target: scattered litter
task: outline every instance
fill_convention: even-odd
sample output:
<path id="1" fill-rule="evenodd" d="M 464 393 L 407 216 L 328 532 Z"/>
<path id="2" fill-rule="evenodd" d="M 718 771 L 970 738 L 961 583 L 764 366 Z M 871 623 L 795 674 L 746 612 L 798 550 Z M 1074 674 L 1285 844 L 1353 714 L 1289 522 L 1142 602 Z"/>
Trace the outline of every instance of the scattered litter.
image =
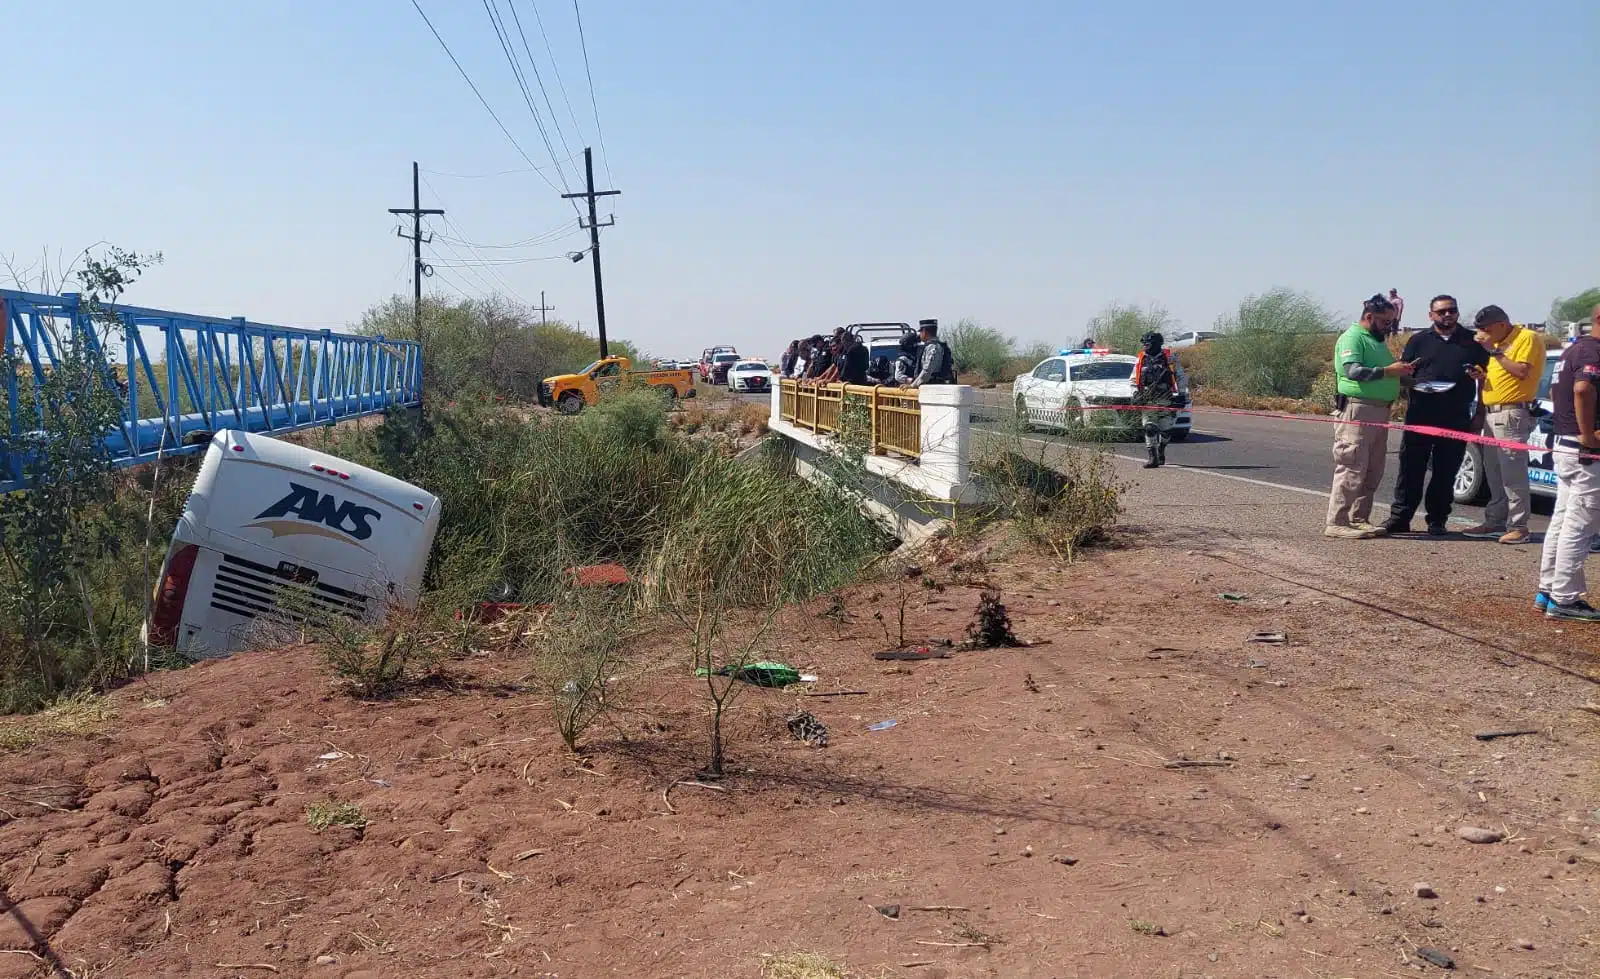
<path id="1" fill-rule="evenodd" d="M 383 788 L 393 788 L 392 784 L 389 780 L 380 778 L 365 779 L 369 782 Z"/>
<path id="2" fill-rule="evenodd" d="M 1247 668 L 1254 669 L 1264 669 L 1268 667 L 1268 663 L 1263 660 L 1252 658 L 1247 661 Z"/>
<path id="3" fill-rule="evenodd" d="M 1417 882 L 1414 886 L 1414 893 L 1417 898 L 1422 899 L 1434 899 L 1438 897 L 1437 892 L 1427 883 Z"/>
<path id="4" fill-rule="evenodd" d="M 1520 730 L 1494 731 L 1473 734 L 1474 738 L 1479 741 L 1490 741 L 1501 738 L 1540 734 L 1538 729 L 1522 729 Z"/>
<path id="5" fill-rule="evenodd" d="M 873 658 L 877 660 L 894 661 L 914 661 L 945 658 L 949 658 L 949 653 L 941 649 L 934 649 L 928 646 L 919 646 L 908 649 L 884 650 L 873 653 Z"/>
<path id="6" fill-rule="evenodd" d="M 888 719 L 868 725 L 867 731 L 881 731 L 897 726 L 897 720 L 892 719 Z"/>
<path id="7" fill-rule="evenodd" d="M 513 862 L 518 862 L 536 856 L 542 855 L 548 852 L 548 850 L 539 848 L 533 848 L 520 852 L 513 857 Z"/>
<path id="8" fill-rule="evenodd" d="M 1240 593 L 1223 592 L 1218 594 L 1219 599 L 1236 602 L 1244 601 L 1248 599 L 1248 595 Z"/>
<path id="9" fill-rule="evenodd" d="M 828 733 L 822 722 L 808 712 L 800 711 L 787 718 L 787 727 L 792 737 L 818 747 L 826 747 L 828 743 Z"/>
<path id="10" fill-rule="evenodd" d="M 891 905 L 873 906 L 873 909 L 883 916 L 893 920 L 898 920 L 901 912 L 901 906 L 897 904 L 889 904 Z"/>
<path id="11" fill-rule="evenodd" d="M 1257 632 L 1250 635 L 1245 641 L 1248 643 L 1278 644 L 1286 642 L 1287 638 L 1286 634 L 1281 632 Z"/>
<path id="12" fill-rule="evenodd" d="M 576 567 L 570 567 L 564 570 L 578 588 L 585 588 L 626 585 L 630 583 L 631 579 L 626 569 L 619 564 L 610 563 Z"/>
<path id="13" fill-rule="evenodd" d="M 349 756 L 344 752 L 336 750 L 322 754 L 318 756 L 318 761 L 330 761 L 342 759 Z"/>
<path id="14" fill-rule="evenodd" d="M 819 676 L 815 674 L 801 674 L 799 677 L 799 682 L 806 683 L 814 683 L 819 680 Z"/>
<path id="15" fill-rule="evenodd" d="M 730 664 L 716 671 L 719 676 L 730 677 L 757 686 L 771 688 L 781 688 L 800 681 L 800 675 L 797 670 L 785 664 L 765 661 L 743 665 Z M 696 676 L 709 676 L 709 671 L 703 667 L 696 670 Z"/>
<path id="16" fill-rule="evenodd" d="M 1488 844 L 1499 843 L 1506 838 L 1505 834 L 1497 831 L 1471 826 L 1463 826 L 1457 830 L 1458 837 L 1470 843 L 1479 844 Z"/>
<path id="17" fill-rule="evenodd" d="M 1451 970 L 1455 969 L 1455 962 L 1451 957 L 1436 949 L 1429 947 L 1418 947 L 1415 952 L 1418 957 L 1442 969 Z"/>

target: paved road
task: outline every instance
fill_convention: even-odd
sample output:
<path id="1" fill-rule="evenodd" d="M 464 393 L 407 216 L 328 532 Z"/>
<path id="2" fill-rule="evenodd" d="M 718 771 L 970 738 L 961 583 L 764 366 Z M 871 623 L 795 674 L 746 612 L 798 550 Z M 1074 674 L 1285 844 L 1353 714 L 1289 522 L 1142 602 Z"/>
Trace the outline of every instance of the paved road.
<path id="1" fill-rule="evenodd" d="M 1309 419 L 1286 420 L 1199 413 L 1194 414 L 1194 429 L 1188 441 L 1173 444 L 1168 451 L 1169 465 L 1249 481 L 1256 481 L 1307 492 L 1326 494 L 1331 484 L 1333 465 L 1331 453 L 1332 425 L 1325 421 Z M 978 425 L 996 425 L 1001 418 L 1009 419 L 1010 411 L 1004 392 L 980 392 L 983 407 L 976 413 Z M 1390 436 L 1391 455 L 1377 499 L 1384 506 L 1392 497 L 1399 437 Z M 1481 507 L 1457 505 L 1450 521 L 1457 527 L 1475 524 L 1481 520 Z M 1543 532 L 1550 502 L 1537 498 L 1530 530 Z M 1143 461 L 1142 446 L 1131 442 L 1112 445 L 1111 450 L 1121 457 Z M 1420 513 L 1414 524 L 1419 530 L 1423 522 Z"/>

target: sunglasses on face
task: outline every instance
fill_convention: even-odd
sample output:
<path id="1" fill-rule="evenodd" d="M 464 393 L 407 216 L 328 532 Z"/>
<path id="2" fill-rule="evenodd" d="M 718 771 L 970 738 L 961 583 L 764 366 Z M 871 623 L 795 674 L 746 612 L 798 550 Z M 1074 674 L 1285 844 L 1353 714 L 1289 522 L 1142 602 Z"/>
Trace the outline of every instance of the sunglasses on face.
<path id="1" fill-rule="evenodd" d="M 1448 308 L 1440 308 L 1432 310 L 1433 314 L 1441 316 L 1452 315 L 1459 315 L 1459 308 L 1455 307 L 1450 307 Z"/>

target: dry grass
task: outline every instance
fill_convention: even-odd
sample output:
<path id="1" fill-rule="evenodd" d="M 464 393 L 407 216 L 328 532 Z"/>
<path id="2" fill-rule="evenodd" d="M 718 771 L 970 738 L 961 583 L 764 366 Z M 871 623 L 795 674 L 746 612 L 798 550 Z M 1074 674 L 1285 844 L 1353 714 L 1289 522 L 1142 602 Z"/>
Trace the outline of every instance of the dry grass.
<path id="1" fill-rule="evenodd" d="M 40 742 L 67 737 L 83 737 L 98 733 L 115 714 L 105 696 L 91 693 L 81 693 L 62 698 L 50 706 L 32 715 L 14 717 L 0 723 L 0 749 L 18 751 L 27 749 Z"/>
<path id="2" fill-rule="evenodd" d="M 819 953 L 797 952 L 774 955 L 764 962 L 762 973 L 764 979 L 842 979 L 845 975 L 843 968 Z"/>
<path id="3" fill-rule="evenodd" d="M 730 428 L 736 428 L 740 434 L 760 434 L 765 432 L 771 415 L 771 406 L 769 401 L 739 401 L 729 409 Z"/>
<path id="4" fill-rule="evenodd" d="M 358 828 L 364 827 L 367 822 L 358 805 L 353 803 L 338 803 L 331 800 L 323 800 L 306 807 L 307 822 L 317 833 L 329 827 L 336 825 Z"/>

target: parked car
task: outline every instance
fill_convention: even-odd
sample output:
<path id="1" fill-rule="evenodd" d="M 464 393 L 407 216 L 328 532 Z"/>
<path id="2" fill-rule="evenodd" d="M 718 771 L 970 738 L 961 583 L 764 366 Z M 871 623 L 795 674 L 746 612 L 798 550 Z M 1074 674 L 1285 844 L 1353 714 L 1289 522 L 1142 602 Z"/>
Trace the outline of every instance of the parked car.
<path id="1" fill-rule="evenodd" d="M 740 359 L 736 349 L 729 345 L 708 347 L 702 352 L 701 359 L 695 366 L 699 370 L 702 380 L 711 383 L 723 383 L 714 377 L 717 358 L 726 358 L 725 363 L 732 363 Z"/>
<path id="2" fill-rule="evenodd" d="M 740 356 L 733 352 L 721 352 L 710 355 L 708 360 L 700 366 L 702 380 L 715 385 L 721 385 L 726 383 L 729 370 L 733 365 L 741 360 Z"/>
<path id="3" fill-rule="evenodd" d="M 1017 416 L 1024 426 L 1070 430 L 1083 428 L 1117 432 L 1131 436 L 1143 423 L 1138 411 L 1098 408 L 1094 405 L 1131 405 L 1135 403 L 1132 375 L 1136 357 L 1096 351 L 1070 353 L 1049 358 L 1041 362 L 1030 372 L 1016 378 L 1013 386 Z M 1191 413 L 1185 408 L 1178 411 L 1171 434 L 1174 442 L 1188 439 L 1192 424 Z M 1188 398 L 1188 381 L 1179 367 L 1180 393 Z"/>
<path id="4" fill-rule="evenodd" d="M 1176 350 L 1189 348 L 1203 342 L 1220 338 L 1222 334 L 1218 332 L 1208 331 L 1186 331 L 1176 335 L 1166 343 L 1167 348 Z"/>
<path id="5" fill-rule="evenodd" d="M 769 391 L 774 379 L 774 373 L 768 364 L 759 360 L 746 360 L 735 363 L 726 373 L 726 385 L 729 391 L 757 393 Z"/>

